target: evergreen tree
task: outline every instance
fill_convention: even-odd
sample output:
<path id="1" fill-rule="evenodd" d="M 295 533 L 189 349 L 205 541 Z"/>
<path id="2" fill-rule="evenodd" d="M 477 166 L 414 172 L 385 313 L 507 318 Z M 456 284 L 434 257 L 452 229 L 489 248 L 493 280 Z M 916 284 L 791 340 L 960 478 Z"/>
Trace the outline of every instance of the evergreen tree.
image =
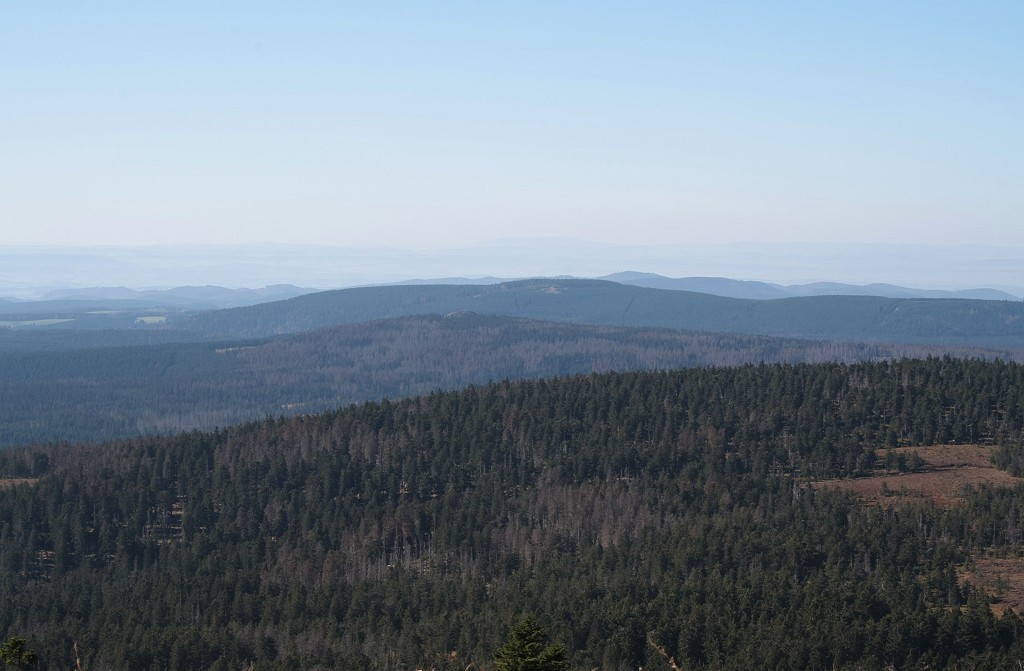
<path id="1" fill-rule="evenodd" d="M 35 662 L 37 657 L 35 652 L 27 648 L 25 639 L 17 636 L 13 636 L 8 639 L 6 643 L 0 644 L 0 660 L 5 664 L 5 668 L 22 669 L 30 669 Z"/>
<path id="2" fill-rule="evenodd" d="M 560 671 L 568 669 L 565 646 L 561 645 L 546 645 L 546 634 L 532 616 L 526 616 L 511 631 L 508 641 L 495 652 L 495 663 L 499 671 Z"/>

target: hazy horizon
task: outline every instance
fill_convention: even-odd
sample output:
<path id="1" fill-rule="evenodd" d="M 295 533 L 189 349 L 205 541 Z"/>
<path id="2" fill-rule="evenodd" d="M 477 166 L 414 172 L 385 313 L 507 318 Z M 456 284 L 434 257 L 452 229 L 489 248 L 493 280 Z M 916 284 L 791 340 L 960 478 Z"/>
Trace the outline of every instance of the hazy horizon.
<path id="1" fill-rule="evenodd" d="M 37 297 L 47 289 L 126 286 L 135 289 L 214 285 L 236 288 L 288 284 L 315 289 L 330 289 L 372 284 L 451 278 L 510 278 L 556 276 L 598 277 L 628 271 L 653 273 L 669 277 L 723 277 L 788 285 L 827 282 L 854 284 L 890 284 L 916 289 L 959 290 L 989 288 L 1024 297 L 1024 247 L 893 245 L 878 244 L 844 245 L 765 243 L 741 243 L 717 245 L 612 245 L 565 238 L 517 238 L 492 241 L 471 246 L 430 250 L 380 246 L 346 247 L 268 244 L 232 245 L 70 246 L 0 246 L 0 297 Z"/>

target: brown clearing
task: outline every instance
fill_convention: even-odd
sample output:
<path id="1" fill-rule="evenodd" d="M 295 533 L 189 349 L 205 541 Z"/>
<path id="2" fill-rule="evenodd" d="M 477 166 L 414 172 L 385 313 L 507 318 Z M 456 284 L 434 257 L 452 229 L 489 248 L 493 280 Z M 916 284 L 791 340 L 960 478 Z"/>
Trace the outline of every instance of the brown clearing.
<path id="1" fill-rule="evenodd" d="M 35 484 L 38 479 L 36 478 L 0 478 L 0 489 L 16 486 L 22 484 Z"/>
<path id="2" fill-rule="evenodd" d="M 816 488 L 829 487 L 853 493 L 871 505 L 893 505 L 901 501 L 916 500 L 930 500 L 938 505 L 948 506 L 960 500 L 963 487 L 990 484 L 996 486 L 1013 487 L 1024 483 L 1024 478 L 1015 477 L 995 467 L 990 460 L 991 448 L 978 445 L 934 445 L 936 446 L 895 448 L 891 450 L 897 456 L 901 454 L 908 457 L 915 451 L 925 463 L 914 473 L 886 472 L 884 466 L 888 450 L 876 450 L 877 466 L 872 476 L 859 478 L 824 480 L 811 483 Z"/>
<path id="3" fill-rule="evenodd" d="M 981 589 L 993 599 L 991 606 L 993 613 L 1000 617 L 1009 607 L 1020 614 L 1024 608 L 1024 557 L 995 558 L 991 557 L 975 557 L 973 569 L 959 568 L 958 575 L 961 580 Z"/>

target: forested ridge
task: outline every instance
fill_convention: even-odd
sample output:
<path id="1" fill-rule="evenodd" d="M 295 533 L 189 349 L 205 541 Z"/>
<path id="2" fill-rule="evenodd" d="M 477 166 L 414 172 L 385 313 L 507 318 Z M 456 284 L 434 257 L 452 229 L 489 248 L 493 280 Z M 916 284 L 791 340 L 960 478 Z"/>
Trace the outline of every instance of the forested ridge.
<path id="1" fill-rule="evenodd" d="M 485 385 L 393 402 L 369 403 L 323 414 L 263 421 L 221 431 L 70 447 L 14 448 L 0 452 L 3 475 L 28 480 L 0 487 L 0 632 L 26 636 L 45 669 L 66 669 L 74 663 L 70 644 L 77 642 L 87 669 L 231 669 L 253 662 L 257 669 L 464 669 L 471 661 L 484 668 L 512 625 L 530 612 L 567 648 L 572 668 L 667 669 L 657 644 L 687 669 L 1015 668 L 1024 657 L 1024 625 L 1012 611 L 997 619 L 989 608 L 989 597 L 959 579 L 955 569 L 983 553 L 1019 555 L 1024 530 L 1024 490 L 981 488 L 949 508 L 918 502 L 870 507 L 841 492 L 807 486 L 810 479 L 864 474 L 871 469 L 878 446 L 965 442 L 992 445 L 1001 465 L 1019 471 L 1024 444 L 1024 369 L 1016 364 L 947 358 L 852 364 L 772 365 L 593 375 Z"/>
<path id="2" fill-rule="evenodd" d="M 267 338 L 325 327 L 410 316 L 469 311 L 489 315 L 595 325 L 708 331 L 822 340 L 941 345 L 1024 350 L 1024 301 L 959 298 L 889 298 L 867 295 L 819 295 L 765 300 L 734 298 L 685 290 L 628 285 L 609 281 L 557 278 L 524 280 L 487 284 L 370 286 L 320 292 L 238 308 L 201 310 L 151 303 L 100 299 L 7 304 L 0 322 L 0 352 L 48 351 L 131 345 Z"/>
<path id="3" fill-rule="evenodd" d="M 835 343 L 734 334 L 720 334 L 569 324 L 460 313 L 448 316 L 428 315 L 330 327 L 273 339 L 77 349 L 70 351 L 0 352 L 0 447 L 33 442 L 99 440 L 227 426 L 264 417 L 320 411 L 367 400 L 393 399 L 491 381 L 619 370 L 640 370 L 751 363 L 849 361 L 927 355 L 953 351 L 990 357 L 1010 356 L 1014 353 L 934 346 Z"/>
<path id="4" fill-rule="evenodd" d="M 959 299 L 897 299 L 868 296 L 818 296 L 770 300 L 738 299 L 688 291 L 646 288 L 596 280 L 562 279 L 532 279 L 489 285 L 441 285 L 365 287 L 321 292 L 254 306 L 200 313 L 174 322 L 174 327 L 219 338 L 264 337 L 332 325 L 420 314 L 472 311 L 484 314 L 587 324 L 664 328 L 830 340 L 952 345 L 1024 349 L 1024 302 Z"/>

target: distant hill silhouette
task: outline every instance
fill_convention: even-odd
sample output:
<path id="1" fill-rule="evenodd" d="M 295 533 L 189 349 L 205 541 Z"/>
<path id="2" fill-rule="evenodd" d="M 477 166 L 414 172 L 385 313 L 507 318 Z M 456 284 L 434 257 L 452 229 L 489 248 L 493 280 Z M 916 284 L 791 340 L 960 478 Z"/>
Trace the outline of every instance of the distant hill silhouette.
<path id="1" fill-rule="evenodd" d="M 461 311 L 586 324 L 665 328 L 845 341 L 953 344 L 979 347 L 1024 348 L 1024 302 L 913 298 L 899 299 L 864 296 L 824 296 L 770 300 L 737 299 L 693 292 L 645 288 L 598 280 L 537 279 L 488 285 L 440 285 L 367 287 L 315 293 L 279 302 L 199 314 L 177 322 L 175 327 L 198 332 L 214 338 L 265 337 L 332 325 L 419 314 L 444 314 Z"/>
<path id="2" fill-rule="evenodd" d="M 792 285 L 781 285 L 755 281 L 738 280 L 721 277 L 696 277 L 672 278 L 652 273 L 630 272 L 621 272 L 597 278 L 634 286 L 653 288 L 692 291 L 736 298 L 760 299 L 836 295 L 874 296 L 892 298 L 963 298 L 985 300 L 1021 300 L 1016 296 L 996 289 L 984 288 L 961 290 L 938 290 L 916 289 L 881 283 L 862 285 L 832 282 L 820 282 Z"/>
<path id="3" fill-rule="evenodd" d="M 218 286 L 181 286 L 169 289 L 154 289 L 138 290 L 125 287 L 103 287 L 64 289 L 49 291 L 43 298 L 41 303 L 65 300 L 92 301 L 127 300 L 150 306 L 170 306 L 194 309 L 217 309 L 250 305 L 271 301 L 282 300 L 313 292 L 313 289 L 306 289 L 286 284 L 279 284 L 256 289 L 244 288 L 235 289 Z"/>

